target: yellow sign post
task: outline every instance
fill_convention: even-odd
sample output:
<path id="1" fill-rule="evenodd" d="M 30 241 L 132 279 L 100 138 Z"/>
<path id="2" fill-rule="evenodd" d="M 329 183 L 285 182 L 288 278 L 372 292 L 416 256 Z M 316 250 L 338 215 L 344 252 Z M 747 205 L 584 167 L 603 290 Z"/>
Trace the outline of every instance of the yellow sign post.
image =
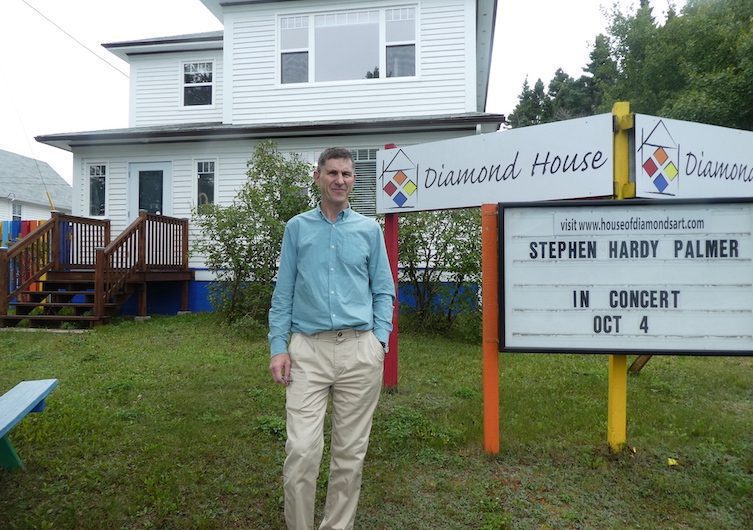
<path id="1" fill-rule="evenodd" d="M 499 426 L 499 380 L 498 347 L 500 338 L 498 289 L 499 267 L 498 257 L 499 239 L 498 209 L 496 204 L 483 204 L 482 209 L 482 280 L 483 302 L 483 406 L 484 448 L 486 452 L 494 454 L 499 452 L 500 439 Z M 609 355 L 608 372 L 608 445 L 613 452 L 619 452 L 627 441 L 627 355 Z M 613 159 L 614 199 L 635 198 L 635 183 L 630 181 L 630 157 L 629 130 L 634 127 L 634 119 L 628 102 L 617 102 L 613 108 Z"/>
<path id="2" fill-rule="evenodd" d="M 627 441 L 627 355 L 609 355 L 608 368 L 608 419 L 607 440 L 611 451 L 615 453 L 619 452 Z M 635 197 L 635 183 L 631 183 L 629 177 L 630 165 L 629 146 L 629 130 L 634 127 L 634 121 L 628 102 L 618 102 L 613 105 L 614 137 L 613 162 L 614 166 L 614 195 L 617 200 Z"/>

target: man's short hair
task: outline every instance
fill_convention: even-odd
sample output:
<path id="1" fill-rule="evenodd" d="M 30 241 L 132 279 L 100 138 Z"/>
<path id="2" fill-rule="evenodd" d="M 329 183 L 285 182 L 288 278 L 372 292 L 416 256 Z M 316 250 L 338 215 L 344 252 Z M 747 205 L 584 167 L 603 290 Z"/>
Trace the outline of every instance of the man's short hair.
<path id="1" fill-rule="evenodd" d="M 331 147 L 326 149 L 320 154 L 317 165 L 317 171 L 320 171 L 329 159 L 344 159 L 349 161 L 353 164 L 353 158 L 350 150 L 343 147 Z"/>

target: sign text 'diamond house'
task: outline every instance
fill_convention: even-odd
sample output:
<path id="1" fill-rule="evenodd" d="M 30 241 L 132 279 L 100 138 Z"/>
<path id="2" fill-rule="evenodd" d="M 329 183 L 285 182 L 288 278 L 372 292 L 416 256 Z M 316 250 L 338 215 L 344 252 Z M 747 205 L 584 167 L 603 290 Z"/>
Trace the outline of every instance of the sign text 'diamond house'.
<path id="1" fill-rule="evenodd" d="M 612 127 L 612 114 L 595 116 L 535 126 L 379 151 L 377 158 L 376 204 L 378 213 L 397 213 L 478 206 L 487 203 L 597 197 L 613 194 Z"/>

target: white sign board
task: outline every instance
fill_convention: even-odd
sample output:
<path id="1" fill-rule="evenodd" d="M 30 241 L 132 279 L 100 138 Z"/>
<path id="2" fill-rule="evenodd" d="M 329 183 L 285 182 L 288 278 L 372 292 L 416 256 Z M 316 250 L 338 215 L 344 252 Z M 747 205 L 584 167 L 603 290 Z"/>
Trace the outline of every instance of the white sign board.
<path id="1" fill-rule="evenodd" d="M 580 201 L 567 203 L 500 206 L 501 255 L 500 351 L 588 351 L 601 354 L 610 351 L 635 352 L 753 355 L 753 201 L 722 201 L 714 203 L 695 201 Z"/>
<path id="2" fill-rule="evenodd" d="M 379 151 L 377 157 L 376 207 L 377 213 L 394 213 L 478 206 L 488 203 L 611 196 L 613 192 L 612 131 L 612 114 L 605 114 L 590 117 Z"/>
<path id="3" fill-rule="evenodd" d="M 753 132 L 637 114 L 635 118 L 635 170 L 636 196 L 644 198 L 698 198 L 753 197 Z"/>

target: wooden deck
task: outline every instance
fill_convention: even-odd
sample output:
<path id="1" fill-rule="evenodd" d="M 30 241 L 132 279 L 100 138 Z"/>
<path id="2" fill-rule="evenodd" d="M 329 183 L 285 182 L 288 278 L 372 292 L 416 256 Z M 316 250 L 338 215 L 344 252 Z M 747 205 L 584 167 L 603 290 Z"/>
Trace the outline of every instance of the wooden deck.
<path id="1" fill-rule="evenodd" d="M 143 213 L 114 240 L 110 241 L 110 222 L 54 213 L 52 218 L 8 249 L 0 248 L 0 326 L 14 326 L 25 320 L 31 327 L 56 327 L 67 321 L 78 326 L 102 323 L 118 313 L 124 303 L 132 296 L 138 296 L 138 315 L 147 315 L 147 285 L 151 282 L 179 282 L 181 290 L 181 310 L 188 310 L 188 286 L 194 275 L 188 266 L 188 220 Z"/>

